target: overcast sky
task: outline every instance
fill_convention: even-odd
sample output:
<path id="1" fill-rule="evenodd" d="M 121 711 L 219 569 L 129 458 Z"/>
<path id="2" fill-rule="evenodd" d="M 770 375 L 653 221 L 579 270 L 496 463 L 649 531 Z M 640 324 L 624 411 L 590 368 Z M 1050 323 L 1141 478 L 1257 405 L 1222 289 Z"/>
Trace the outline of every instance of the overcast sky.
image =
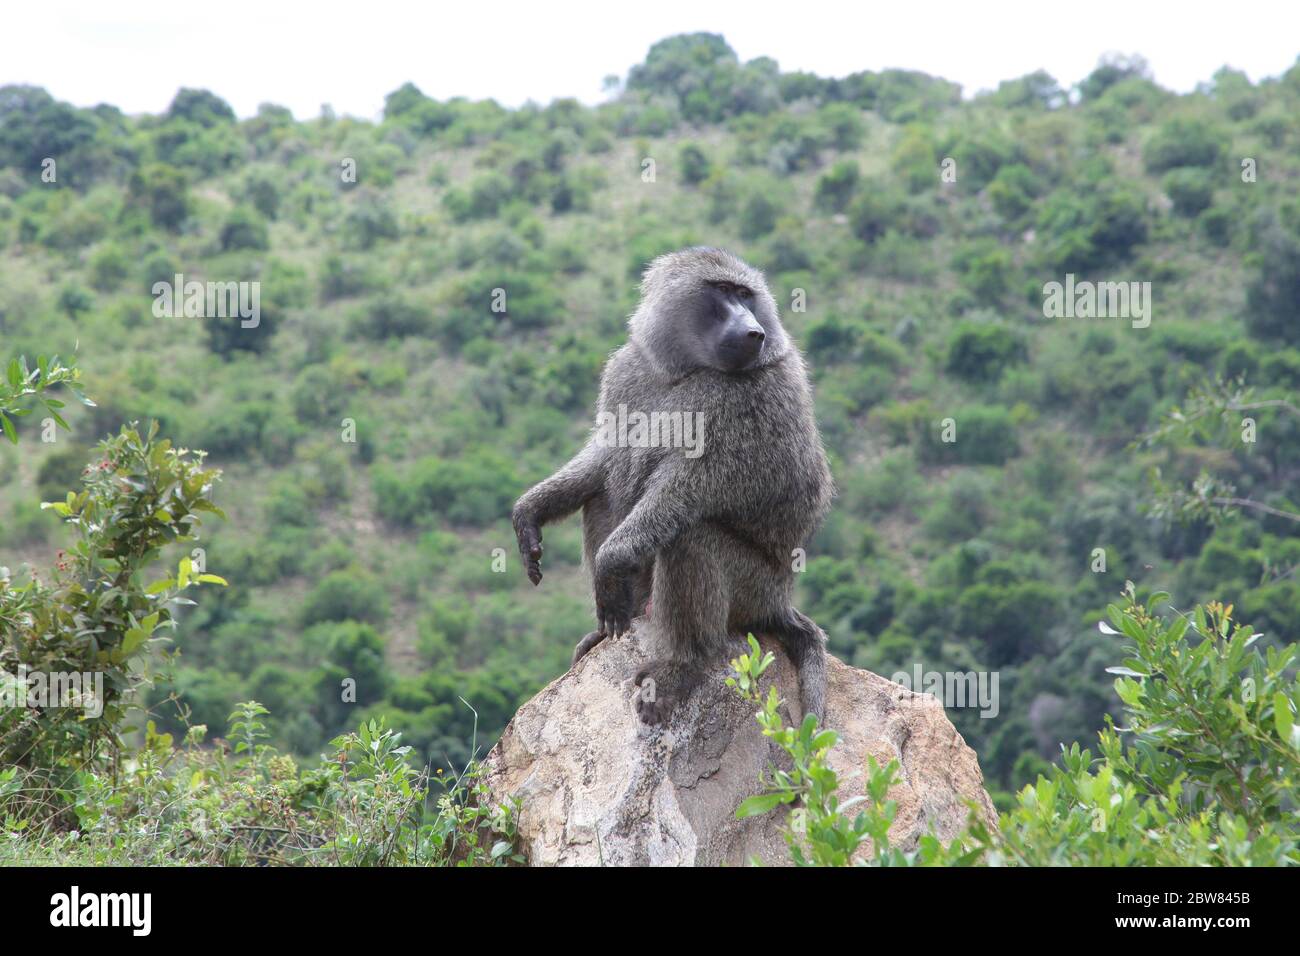
<path id="1" fill-rule="evenodd" d="M 1227 63 L 1257 80 L 1285 72 L 1300 54 L 1300 0 L 1229 3 L 1078 0 L 1072 3 L 921 0 L 766 3 L 761 0 L 605 0 L 598 2 L 459 0 L 452 2 L 276 2 L 272 0 L 116 0 L 73 0 L 44 4 L 9 2 L 0 16 L 0 83 L 34 84 L 80 106 L 109 102 L 130 113 L 163 111 L 179 86 L 208 88 L 227 100 L 241 116 L 252 115 L 263 101 L 289 107 L 300 118 L 315 116 L 324 102 L 355 117 L 378 117 L 386 94 L 409 80 L 433 97 L 494 98 L 506 105 L 571 96 L 592 104 L 603 99 L 601 80 L 642 60 L 652 42 L 678 32 L 721 32 L 743 60 L 770 55 L 786 70 L 801 69 L 828 76 L 895 67 L 921 70 L 960 83 L 966 96 L 1041 68 L 1068 87 L 1087 74 L 1104 51 L 1139 53 L 1148 59 L 1157 82 L 1176 91 L 1189 91 Z"/>

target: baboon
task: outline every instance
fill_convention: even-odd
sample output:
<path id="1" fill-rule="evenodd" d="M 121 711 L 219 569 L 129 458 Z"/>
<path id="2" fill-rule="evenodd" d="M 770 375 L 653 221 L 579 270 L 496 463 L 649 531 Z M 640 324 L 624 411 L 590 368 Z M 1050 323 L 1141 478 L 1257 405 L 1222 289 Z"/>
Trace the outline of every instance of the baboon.
<path id="1" fill-rule="evenodd" d="M 695 247 L 655 258 L 643 275 L 640 303 L 629 321 L 629 340 L 611 356 L 602 374 L 596 428 L 586 446 L 560 470 L 522 495 L 511 514 L 526 572 L 535 585 L 541 581 L 542 527 L 582 508 L 585 556 L 593 577 L 598 626 L 575 647 L 574 664 L 603 638 L 629 630 L 631 620 L 647 612 L 667 651 L 635 674 L 637 711 L 643 723 L 662 723 L 711 668 L 725 660 L 727 636 L 754 632 L 775 635 L 798 668 L 804 712 L 825 718 L 825 634 L 791 604 L 795 550 L 804 545 L 824 517 L 834 489 L 816 423 L 804 360 L 784 330 L 762 273 L 723 249 Z M 607 425 L 621 414 L 626 422 L 635 411 L 664 422 L 680 412 L 703 426 L 699 448 L 667 447 L 651 429 L 611 442 Z"/>

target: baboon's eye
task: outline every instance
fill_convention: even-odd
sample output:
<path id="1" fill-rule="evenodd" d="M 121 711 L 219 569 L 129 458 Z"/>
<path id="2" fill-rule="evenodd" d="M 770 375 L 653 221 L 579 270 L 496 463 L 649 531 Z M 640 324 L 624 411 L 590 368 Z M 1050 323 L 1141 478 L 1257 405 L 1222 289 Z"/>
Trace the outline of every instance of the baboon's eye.
<path id="1" fill-rule="evenodd" d="M 746 287 L 735 287 L 735 294 L 742 299 L 749 300 L 753 298 L 754 294 L 752 290 Z"/>

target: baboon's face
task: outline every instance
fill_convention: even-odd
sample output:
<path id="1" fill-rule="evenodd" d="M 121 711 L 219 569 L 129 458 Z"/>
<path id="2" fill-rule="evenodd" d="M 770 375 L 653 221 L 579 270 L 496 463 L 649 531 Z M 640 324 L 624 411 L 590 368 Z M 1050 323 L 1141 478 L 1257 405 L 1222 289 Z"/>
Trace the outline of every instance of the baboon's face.
<path id="1" fill-rule="evenodd" d="M 696 247 L 658 257 L 647 270 L 642 285 L 642 301 L 629 322 L 631 337 L 661 372 L 675 377 L 699 369 L 710 369 L 737 376 L 782 359 L 791 346 L 779 319 L 776 304 L 761 273 L 723 249 Z"/>
<path id="2" fill-rule="evenodd" d="M 703 364 L 728 372 L 739 372 L 753 367 L 760 362 L 765 346 L 766 330 L 754 313 L 758 308 L 756 291 L 746 286 L 728 281 L 712 281 L 702 286 L 694 313 L 695 332 L 699 357 Z"/>

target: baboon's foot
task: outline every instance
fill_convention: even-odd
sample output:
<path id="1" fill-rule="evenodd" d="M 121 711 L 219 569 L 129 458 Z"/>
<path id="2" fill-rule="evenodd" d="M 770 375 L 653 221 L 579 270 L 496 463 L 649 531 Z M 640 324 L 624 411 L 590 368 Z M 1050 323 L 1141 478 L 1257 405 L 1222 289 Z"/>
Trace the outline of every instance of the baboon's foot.
<path id="1" fill-rule="evenodd" d="M 675 708 L 700 681 L 699 674 L 684 666 L 667 659 L 660 659 L 649 662 L 638 671 L 634 679 L 637 688 L 635 704 L 638 715 L 644 724 L 653 725 L 666 723 Z"/>

